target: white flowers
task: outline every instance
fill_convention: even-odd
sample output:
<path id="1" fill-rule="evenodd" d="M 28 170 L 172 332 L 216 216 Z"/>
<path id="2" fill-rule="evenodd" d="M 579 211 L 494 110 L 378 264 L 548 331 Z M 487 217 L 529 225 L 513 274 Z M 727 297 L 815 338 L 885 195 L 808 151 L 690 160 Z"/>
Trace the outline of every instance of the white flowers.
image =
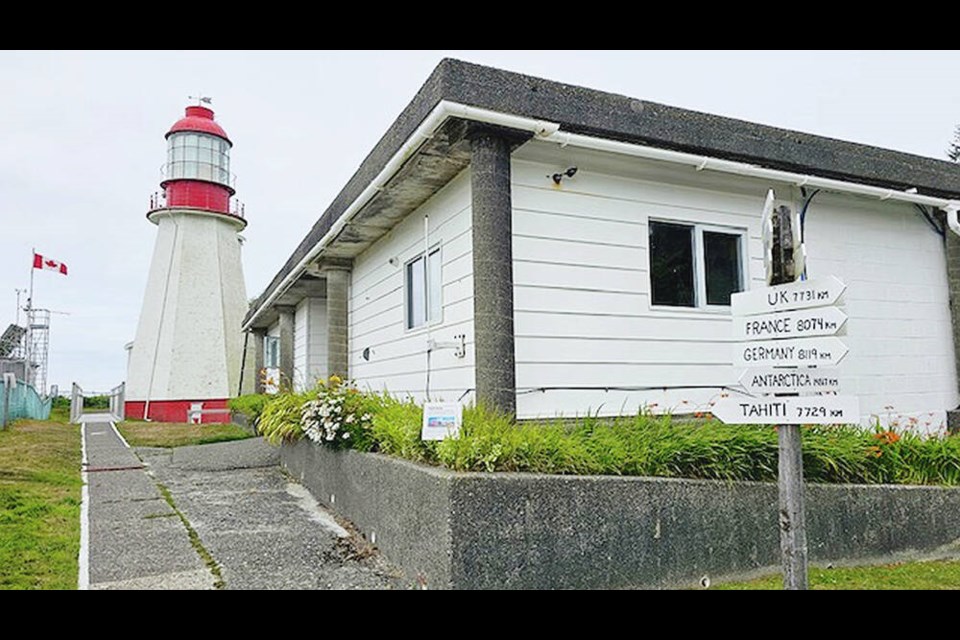
<path id="1" fill-rule="evenodd" d="M 362 396 L 346 385 L 338 378 L 332 376 L 328 384 L 321 383 L 318 389 L 317 399 L 306 402 L 301 411 L 301 427 L 305 435 L 315 443 L 327 443 L 338 447 L 337 442 L 349 441 L 352 436 L 351 431 L 369 428 L 372 417 L 369 413 L 359 414 L 355 407 L 362 406 Z"/>

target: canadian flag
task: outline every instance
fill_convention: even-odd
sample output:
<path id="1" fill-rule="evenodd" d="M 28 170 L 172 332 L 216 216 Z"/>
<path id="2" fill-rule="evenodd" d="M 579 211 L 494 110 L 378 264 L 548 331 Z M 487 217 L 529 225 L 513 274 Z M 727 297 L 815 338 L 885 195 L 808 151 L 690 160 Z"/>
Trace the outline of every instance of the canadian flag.
<path id="1" fill-rule="evenodd" d="M 33 268 L 38 269 L 55 271 L 64 275 L 68 274 L 67 266 L 63 263 L 43 256 L 39 254 L 34 253 L 34 259 Z"/>

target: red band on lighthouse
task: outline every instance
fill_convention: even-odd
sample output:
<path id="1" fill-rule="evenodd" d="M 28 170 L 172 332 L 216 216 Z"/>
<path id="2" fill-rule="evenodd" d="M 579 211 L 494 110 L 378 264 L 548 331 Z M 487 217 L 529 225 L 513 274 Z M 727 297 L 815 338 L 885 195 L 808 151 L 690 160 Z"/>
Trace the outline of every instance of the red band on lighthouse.
<path id="1" fill-rule="evenodd" d="M 58 272 L 64 275 L 68 275 L 67 265 L 63 263 L 43 256 L 39 254 L 34 253 L 33 269 L 48 270 Z"/>

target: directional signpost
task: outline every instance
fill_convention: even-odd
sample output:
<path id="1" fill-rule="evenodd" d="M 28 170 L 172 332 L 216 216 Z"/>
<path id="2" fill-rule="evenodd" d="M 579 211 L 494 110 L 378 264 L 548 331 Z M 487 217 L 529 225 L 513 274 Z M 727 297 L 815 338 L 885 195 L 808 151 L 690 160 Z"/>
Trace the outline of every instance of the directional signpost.
<path id="1" fill-rule="evenodd" d="M 801 424 L 830 424 L 859 422 L 859 403 L 857 398 L 834 395 L 812 395 L 839 391 L 839 380 L 830 368 L 838 365 L 849 351 L 838 336 L 843 331 L 848 316 L 835 306 L 847 287 L 834 276 L 815 280 L 799 280 L 805 269 L 806 250 L 802 243 L 799 217 L 786 206 L 775 207 L 775 196 L 769 190 L 762 214 L 762 235 L 768 287 L 736 294 L 731 298 L 735 343 L 732 360 L 734 365 L 747 368 L 740 380 L 747 393 L 761 397 L 744 398 L 726 397 L 716 403 L 711 412 L 725 423 L 778 424 L 779 464 L 780 531 L 785 589 L 807 589 L 807 548 L 805 526 L 802 459 L 799 428 Z"/>

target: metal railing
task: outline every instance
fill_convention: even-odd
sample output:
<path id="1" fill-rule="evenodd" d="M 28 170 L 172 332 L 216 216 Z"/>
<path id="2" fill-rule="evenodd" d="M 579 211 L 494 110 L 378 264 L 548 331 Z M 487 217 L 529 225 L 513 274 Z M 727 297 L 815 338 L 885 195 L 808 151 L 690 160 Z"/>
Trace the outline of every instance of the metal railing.
<path id="1" fill-rule="evenodd" d="M 125 382 L 118 385 L 106 393 L 90 392 L 85 393 L 83 389 L 75 382 L 72 385 L 71 396 L 70 419 L 71 423 L 80 423 L 84 412 L 84 398 L 96 396 L 109 396 L 109 411 L 111 418 L 115 421 L 123 420 L 124 416 L 125 396 Z"/>
<path id="2" fill-rule="evenodd" d="M 165 194 L 161 192 L 155 192 L 150 196 L 148 212 L 157 211 L 168 207 Z M 241 201 L 235 198 L 231 198 L 229 202 L 229 210 L 227 213 L 232 216 L 245 220 L 245 204 Z"/>
<path id="3" fill-rule="evenodd" d="M 0 428 L 5 428 L 7 424 L 19 418 L 25 418 L 37 420 L 45 420 L 49 419 L 52 402 L 52 396 L 42 397 L 32 385 L 17 379 L 13 373 L 5 373 L 0 380 Z"/>

